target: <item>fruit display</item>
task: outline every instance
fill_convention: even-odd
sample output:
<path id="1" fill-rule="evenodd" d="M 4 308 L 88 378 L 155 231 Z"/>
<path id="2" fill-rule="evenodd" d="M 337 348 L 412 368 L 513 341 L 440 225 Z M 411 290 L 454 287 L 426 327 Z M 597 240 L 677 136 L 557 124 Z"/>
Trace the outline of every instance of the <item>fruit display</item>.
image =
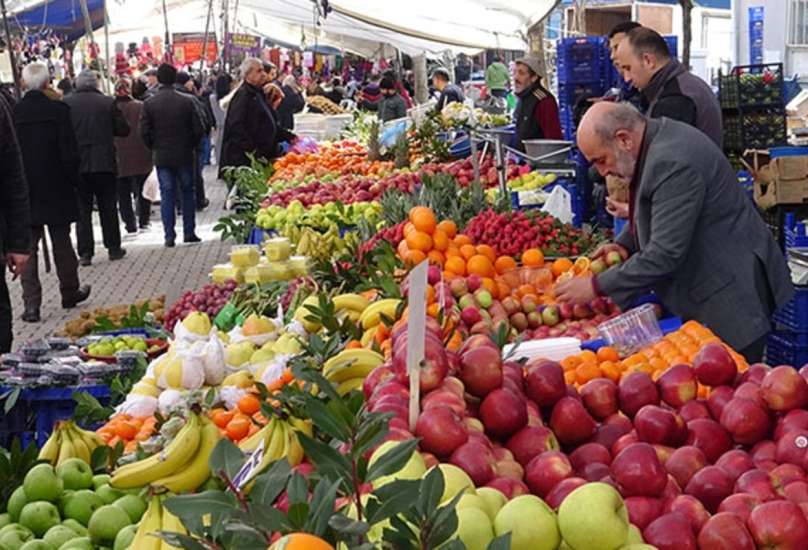
<path id="1" fill-rule="evenodd" d="M 123 304 L 107 307 L 97 307 L 93 311 L 83 310 L 78 318 L 67 322 L 63 330 L 58 333 L 59 336 L 77 339 L 93 332 L 98 326 L 97 319 L 101 318 L 106 319 L 119 326 L 122 319 L 130 315 L 132 306 L 139 310 L 147 303 L 149 312 L 153 315 L 153 325 L 163 325 L 165 295 L 161 295 L 152 299 L 137 301 L 133 305 Z"/>
<path id="2" fill-rule="evenodd" d="M 92 462 L 92 454 L 96 448 L 107 444 L 99 435 L 94 432 L 82 429 L 71 420 L 64 420 L 56 423 L 50 436 L 40 450 L 38 457 L 41 460 L 45 460 L 58 469 L 69 460 L 77 458 L 85 463 L 83 469 L 88 470 Z"/>
<path id="3" fill-rule="evenodd" d="M 198 291 L 185 290 L 179 300 L 170 306 L 165 315 L 165 325 L 167 329 L 173 331 L 177 322 L 183 320 L 193 311 L 197 311 L 208 314 L 211 318 L 215 318 L 221 310 L 228 302 L 237 285 L 235 281 L 231 280 L 224 283 L 213 283 L 206 285 Z"/>
<path id="4" fill-rule="evenodd" d="M 508 189 L 512 191 L 532 191 L 540 189 L 555 182 L 558 177 L 554 174 L 543 174 L 533 171 L 518 177 L 508 182 Z"/>
<path id="5" fill-rule="evenodd" d="M 161 349 L 161 343 L 157 342 L 150 345 L 146 338 L 129 335 L 123 335 L 110 338 L 105 337 L 91 343 L 87 346 L 86 351 L 89 355 L 110 357 L 121 351 L 130 351 L 155 352 Z"/>
<path id="6" fill-rule="evenodd" d="M 287 224 L 309 227 L 316 229 L 328 229 L 334 221 L 341 227 L 347 227 L 356 226 L 359 219 L 365 219 L 371 224 L 375 224 L 381 213 L 381 205 L 377 202 L 357 202 L 344 206 L 338 202 L 328 202 L 324 205 L 317 203 L 306 210 L 299 201 L 293 201 L 285 207 L 275 204 L 259 210 L 256 220 L 256 227 L 267 230 L 280 230 Z"/>

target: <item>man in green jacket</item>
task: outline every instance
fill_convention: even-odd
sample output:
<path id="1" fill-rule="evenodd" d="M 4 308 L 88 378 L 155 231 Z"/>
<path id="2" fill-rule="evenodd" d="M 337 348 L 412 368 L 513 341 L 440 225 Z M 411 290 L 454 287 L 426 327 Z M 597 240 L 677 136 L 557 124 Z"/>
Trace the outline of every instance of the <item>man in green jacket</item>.
<path id="1" fill-rule="evenodd" d="M 492 63 L 487 68 L 485 74 L 485 85 L 490 94 L 499 98 L 506 98 L 511 78 L 510 72 L 507 67 L 502 61 L 502 57 L 495 56 Z"/>

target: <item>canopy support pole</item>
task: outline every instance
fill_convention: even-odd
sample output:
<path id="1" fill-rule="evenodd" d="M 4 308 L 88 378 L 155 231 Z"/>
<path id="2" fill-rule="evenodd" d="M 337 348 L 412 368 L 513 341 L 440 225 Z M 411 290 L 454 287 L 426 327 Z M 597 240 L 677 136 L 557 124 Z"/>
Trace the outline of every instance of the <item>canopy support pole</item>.
<path id="1" fill-rule="evenodd" d="M 204 37 L 203 42 L 202 55 L 200 61 L 200 66 L 199 70 L 201 74 L 202 70 L 203 72 L 209 35 L 209 30 L 212 11 L 213 4 L 213 0 L 209 0 L 208 4 L 208 8 L 206 20 L 206 24 Z"/>
<path id="2" fill-rule="evenodd" d="M 222 57 L 222 68 L 228 72 L 230 69 L 230 61 L 228 56 L 229 46 L 227 38 L 229 30 L 229 0 L 223 0 L 223 29 L 222 36 L 223 40 Z"/>
<path id="3" fill-rule="evenodd" d="M 164 51 L 165 49 L 166 62 L 171 63 L 173 60 L 173 50 L 171 45 L 169 29 L 167 13 L 166 2 L 165 0 L 162 0 L 162 4 L 164 16 L 165 38 Z"/>
<path id="4" fill-rule="evenodd" d="M 102 84 L 105 93 L 109 93 L 109 79 L 103 77 L 103 68 L 100 57 L 100 52 L 94 39 L 92 24 L 86 0 L 80 0 L 80 3 L 83 15 L 85 25 L 85 29 L 90 41 L 90 48 L 95 57 L 98 62 L 101 76 L 102 76 Z"/>
<path id="5" fill-rule="evenodd" d="M 103 5 L 104 27 L 105 46 L 105 50 L 107 70 L 108 77 L 111 78 L 113 64 L 111 63 L 110 52 L 108 25 L 108 18 L 107 5 L 106 7 L 107 0 L 104 0 Z"/>
<path id="6" fill-rule="evenodd" d="M 0 0 L 0 8 L 2 12 L 3 21 L 7 44 L 8 52 L 9 55 L 14 83 L 14 92 L 17 100 L 21 99 L 20 82 L 17 64 L 16 62 L 10 29 L 8 21 L 6 5 L 5 0 Z"/>

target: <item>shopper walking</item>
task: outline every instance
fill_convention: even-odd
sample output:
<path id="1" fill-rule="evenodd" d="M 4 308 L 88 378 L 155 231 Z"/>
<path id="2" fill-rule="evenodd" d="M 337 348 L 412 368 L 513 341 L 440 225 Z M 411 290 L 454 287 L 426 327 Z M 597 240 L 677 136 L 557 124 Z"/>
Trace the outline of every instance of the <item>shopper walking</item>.
<path id="1" fill-rule="evenodd" d="M 39 242 L 44 240 L 44 227 L 47 226 L 63 307 L 70 308 L 87 299 L 91 290 L 90 285 L 80 285 L 77 259 L 71 238 L 71 224 L 79 219 L 77 189 L 80 183 L 80 156 L 72 124 L 70 108 L 65 102 L 50 100 L 43 91 L 48 87 L 49 71 L 45 63 L 31 63 L 22 70 L 22 82 L 26 93 L 13 109 L 16 130 L 27 178 L 30 209 L 30 257 L 21 274 L 24 309 L 22 320 L 28 322 L 39 322 L 42 302 L 42 288 L 39 276 L 38 254 Z"/>
<path id="2" fill-rule="evenodd" d="M 103 95 L 98 89 L 100 77 L 96 71 L 89 70 L 81 72 L 77 78 L 75 93 L 63 99 L 71 108 L 71 115 L 81 158 L 80 169 L 82 178 L 78 188 L 79 194 L 79 220 L 77 226 L 78 250 L 82 267 L 91 265 L 95 247 L 92 222 L 93 202 L 97 203 L 104 245 L 111 261 L 122 259 L 127 252 L 121 247 L 121 238 L 117 205 L 117 165 L 114 138 L 129 136 L 130 129 L 123 114 L 117 107 L 113 98 Z"/>
<path id="3" fill-rule="evenodd" d="M 204 132 L 204 127 L 195 99 L 179 93 L 174 87 L 178 73 L 171 64 L 163 64 L 158 68 L 159 92 L 144 103 L 139 123 L 139 133 L 146 146 L 152 150 L 153 162 L 157 169 L 161 193 L 161 213 L 166 247 L 174 247 L 176 238 L 175 223 L 175 189 L 180 188 L 182 199 L 183 236 L 186 243 L 201 242 L 195 233 L 194 182 L 194 153 Z"/>
<path id="4" fill-rule="evenodd" d="M 4 263 L 12 274 L 12 281 L 20 276 L 29 258 L 30 242 L 29 199 L 23 163 L 14 127 L 12 113 L 4 95 L 0 92 L 0 217 L 4 221 L 0 226 L 0 252 L 4 257 Z M 0 353 L 7 353 L 11 351 L 13 340 L 11 302 L 4 274 L 0 279 Z"/>
<path id="5" fill-rule="evenodd" d="M 138 229 L 145 230 L 150 227 L 151 202 L 142 195 L 143 187 L 153 168 L 151 154 L 137 131 L 132 131 L 127 137 L 115 137 L 115 142 L 118 159 L 118 170 L 117 189 L 120 215 L 128 234 L 136 234 Z M 137 128 L 144 103 L 132 97 L 131 82 L 127 79 L 121 79 L 115 86 L 116 95 L 115 100 L 131 129 Z M 135 206 L 133 210 L 133 198 Z"/>
<path id="6" fill-rule="evenodd" d="M 221 100 L 228 96 L 232 90 L 233 79 L 228 73 L 223 73 L 218 76 L 215 86 L 214 93 L 210 95 L 210 101 L 216 127 L 214 149 L 217 168 L 220 164 L 221 156 L 221 152 L 223 148 L 223 140 L 225 125 L 226 111 L 221 104 Z"/>

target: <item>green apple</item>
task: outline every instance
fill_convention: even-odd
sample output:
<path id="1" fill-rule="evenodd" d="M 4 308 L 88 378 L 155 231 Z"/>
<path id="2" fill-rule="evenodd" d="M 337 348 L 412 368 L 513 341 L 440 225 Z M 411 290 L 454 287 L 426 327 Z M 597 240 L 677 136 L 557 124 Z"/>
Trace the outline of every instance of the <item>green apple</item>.
<path id="1" fill-rule="evenodd" d="M 32 540 L 27 542 L 22 546 L 20 550 L 55 550 L 55 547 L 49 543 L 43 540 Z"/>
<path id="2" fill-rule="evenodd" d="M 46 532 L 43 538 L 46 542 L 50 543 L 53 548 L 56 549 L 60 548 L 65 542 L 78 538 L 78 534 L 69 528 L 61 524 L 60 524 L 53 527 Z"/>
<path id="3" fill-rule="evenodd" d="M 127 550 L 131 545 L 137 532 L 138 528 L 136 525 L 130 525 L 123 528 L 116 537 L 114 543 L 113 550 Z"/>
<path id="4" fill-rule="evenodd" d="M 121 490 L 111 487 L 108 483 L 99 487 L 95 491 L 96 495 L 100 497 L 105 504 L 111 504 L 115 501 L 122 497 L 124 494 Z"/>
<path id="5" fill-rule="evenodd" d="M 49 464 L 40 464 L 33 467 L 26 475 L 23 482 L 23 486 L 28 502 L 42 500 L 52 502 L 56 502 L 64 489 L 62 480 L 57 476 L 53 467 Z"/>
<path id="6" fill-rule="evenodd" d="M 88 489 L 93 487 L 93 475 L 92 470 L 89 464 L 80 458 L 70 458 L 60 463 L 56 468 L 56 475 L 63 480 L 64 489 L 71 489 L 75 490 L 84 489 Z"/>
<path id="7" fill-rule="evenodd" d="M 98 474 L 93 476 L 93 489 L 96 490 L 100 487 L 109 483 L 110 475 L 106 474 Z"/>
<path id="8" fill-rule="evenodd" d="M 75 520 L 83 526 L 87 526 L 94 512 L 105 504 L 101 497 L 92 491 L 88 490 L 76 491 L 67 498 L 63 510 L 64 517 Z"/>
<path id="9" fill-rule="evenodd" d="M 456 506 L 456 510 L 459 510 L 467 508 L 475 508 L 485 512 L 487 515 L 487 506 L 484 500 L 477 495 L 473 494 L 465 494 L 465 492 L 458 502 Z"/>
<path id="10" fill-rule="evenodd" d="M 19 521 L 20 512 L 28 501 L 27 497 L 22 486 L 21 486 L 14 490 L 9 499 L 7 506 L 7 511 L 12 522 L 16 522 Z"/>
<path id="11" fill-rule="evenodd" d="M 80 537 L 67 542 L 61 546 L 58 550 L 96 550 L 96 548 L 89 537 Z"/>
<path id="12" fill-rule="evenodd" d="M 147 509 L 147 504 L 142 499 L 137 496 L 129 494 L 130 495 L 125 495 L 113 503 L 113 506 L 119 507 L 127 513 L 132 523 L 138 523 Z"/>
<path id="13" fill-rule="evenodd" d="M 45 501 L 35 501 L 26 504 L 21 513 L 20 518 L 20 524 L 28 528 L 39 538 L 43 536 L 51 527 L 58 525 L 61 521 L 57 507 L 53 503 Z"/>
<path id="14" fill-rule="evenodd" d="M 118 533 L 122 529 L 126 526 L 132 523 L 127 513 L 122 509 L 112 505 L 105 505 L 95 511 L 90 519 L 88 527 L 89 536 L 94 543 L 101 546 L 112 546 Z"/>
<path id="15" fill-rule="evenodd" d="M 558 510 L 558 524 L 563 537 L 575 550 L 616 550 L 625 544 L 629 528 L 628 513 L 622 498 L 616 489 L 610 485 L 596 482 L 584 485 L 576 489 L 565 498 Z"/>
<path id="16" fill-rule="evenodd" d="M 494 538 L 494 530 L 490 519 L 485 511 L 477 508 L 464 508 L 457 510 L 458 526 L 456 533 L 457 537 L 464 543 L 467 550 L 486 550 L 489 544 Z"/>
<path id="17" fill-rule="evenodd" d="M 463 494 L 476 494 L 476 489 L 471 479 L 463 470 L 456 466 L 449 464 L 440 464 L 437 466 L 443 474 L 445 487 L 440 503 L 443 504 L 449 501 L 457 495 L 461 490 L 465 490 Z"/>
<path id="18" fill-rule="evenodd" d="M 5 512 L 7 513 L 4 513 L 0 514 L 0 528 L 4 527 L 12 523 L 12 521 L 9 513 Z"/>
<path id="19" fill-rule="evenodd" d="M 76 520 L 71 518 L 63 520 L 62 525 L 70 529 L 76 533 L 80 537 L 84 537 L 88 536 L 88 532 L 85 526 Z"/>
<path id="20" fill-rule="evenodd" d="M 630 524 L 629 527 L 625 545 L 638 544 L 644 543 L 643 537 L 641 532 L 637 526 L 633 524 Z"/>
<path id="21" fill-rule="evenodd" d="M 27 528 L 25 531 L 21 530 L 12 530 L 0 536 L 0 548 L 7 550 L 20 550 L 24 544 L 30 540 L 34 540 L 34 535 Z"/>
<path id="22" fill-rule="evenodd" d="M 29 529 L 23 526 L 18 523 L 12 523 L 0 529 L 0 537 L 4 536 L 7 533 L 17 531 L 22 531 L 27 533 L 31 533 L 33 535 Z"/>
<path id="23" fill-rule="evenodd" d="M 637 543 L 622 547 L 618 550 L 659 550 L 655 546 L 644 543 Z"/>
<path id="24" fill-rule="evenodd" d="M 497 515 L 494 522 L 495 535 L 500 536 L 511 532 L 511 550 L 554 550 L 559 546 L 561 539 L 555 513 L 542 499 L 533 495 L 520 495 L 504 505 Z"/>
<path id="25" fill-rule="evenodd" d="M 477 494 L 486 504 L 486 510 L 492 522 L 500 510 L 508 501 L 507 497 L 500 491 L 491 487 L 481 487 L 476 490 Z"/>
<path id="26" fill-rule="evenodd" d="M 66 503 L 67 503 L 71 496 L 71 495 L 75 493 L 75 490 L 65 490 L 57 501 L 56 504 L 61 516 L 66 517 L 64 512 Z"/>
<path id="27" fill-rule="evenodd" d="M 414 451 L 409 460 L 402 469 L 395 473 L 390 475 L 378 478 L 372 482 L 373 487 L 376 488 L 395 480 L 421 480 L 426 472 L 426 468 L 424 460 L 420 453 Z M 387 441 L 378 447 L 372 454 L 368 463 L 368 468 L 376 462 L 389 451 L 401 442 L 395 441 Z"/>

